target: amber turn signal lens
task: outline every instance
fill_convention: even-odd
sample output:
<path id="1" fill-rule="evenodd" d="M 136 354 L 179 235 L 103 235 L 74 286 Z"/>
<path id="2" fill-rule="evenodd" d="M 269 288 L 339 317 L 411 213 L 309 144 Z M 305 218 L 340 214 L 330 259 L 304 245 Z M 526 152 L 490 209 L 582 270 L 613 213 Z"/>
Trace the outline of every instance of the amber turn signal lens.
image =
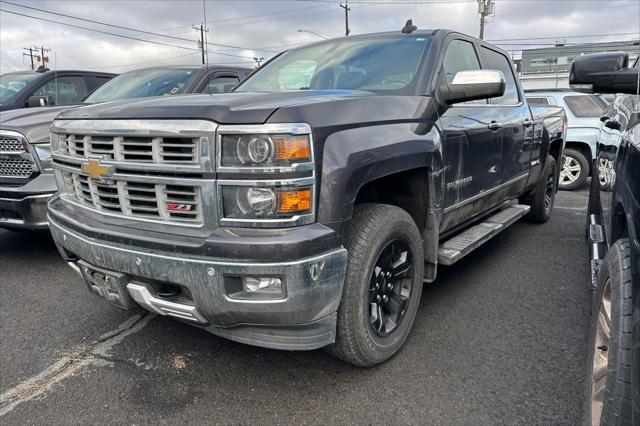
<path id="1" fill-rule="evenodd" d="M 293 161 L 310 160 L 311 157 L 309 136 L 287 136 L 285 137 L 274 137 L 275 153 L 275 160 Z"/>
<path id="2" fill-rule="evenodd" d="M 277 213 L 294 213 L 307 212 L 311 210 L 311 188 L 302 188 L 304 189 L 284 190 L 278 191 L 278 202 Z"/>

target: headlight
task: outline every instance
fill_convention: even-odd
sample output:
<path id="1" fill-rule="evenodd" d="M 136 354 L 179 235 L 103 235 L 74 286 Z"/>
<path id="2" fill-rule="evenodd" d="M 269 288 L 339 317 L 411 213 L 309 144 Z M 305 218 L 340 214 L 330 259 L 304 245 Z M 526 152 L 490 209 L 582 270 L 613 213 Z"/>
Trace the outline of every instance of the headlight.
<path id="1" fill-rule="evenodd" d="M 259 187 L 226 185 L 222 187 L 223 213 L 225 219 L 278 219 L 307 214 L 312 212 L 312 187 Z"/>
<path id="2" fill-rule="evenodd" d="M 220 139 L 221 147 L 221 167 L 269 167 L 290 166 L 296 163 L 306 163 L 311 161 L 311 145 L 309 135 L 263 134 L 223 134 Z"/>
<path id="3" fill-rule="evenodd" d="M 217 149 L 216 171 L 219 175 L 217 180 L 220 224 L 224 226 L 257 227 L 283 227 L 301 225 L 311 223 L 315 220 L 315 168 L 311 127 L 304 123 L 271 123 L 260 125 L 221 125 L 217 131 Z"/>

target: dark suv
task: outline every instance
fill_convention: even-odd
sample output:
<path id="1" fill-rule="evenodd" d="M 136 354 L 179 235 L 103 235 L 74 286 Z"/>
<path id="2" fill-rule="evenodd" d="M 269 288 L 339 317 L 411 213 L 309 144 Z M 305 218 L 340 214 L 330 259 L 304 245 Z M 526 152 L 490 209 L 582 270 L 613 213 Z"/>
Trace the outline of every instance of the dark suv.
<path id="1" fill-rule="evenodd" d="M 602 117 L 590 193 L 588 213 L 588 232 L 592 272 L 592 287 L 595 294 L 589 346 L 587 406 L 585 423 L 596 425 L 640 425 L 640 119 L 639 72 L 638 59 L 633 67 L 628 68 L 629 58 L 627 53 L 615 52 L 580 56 L 573 63 L 570 80 L 575 90 L 618 95 Z"/>
<path id="2" fill-rule="evenodd" d="M 36 72 L 32 71 L 8 73 L 0 76 L 0 111 L 4 111 L 28 107 L 51 106 L 56 105 L 60 106 L 78 104 L 98 88 L 118 74 L 87 71 L 66 71 L 52 71 Z"/>

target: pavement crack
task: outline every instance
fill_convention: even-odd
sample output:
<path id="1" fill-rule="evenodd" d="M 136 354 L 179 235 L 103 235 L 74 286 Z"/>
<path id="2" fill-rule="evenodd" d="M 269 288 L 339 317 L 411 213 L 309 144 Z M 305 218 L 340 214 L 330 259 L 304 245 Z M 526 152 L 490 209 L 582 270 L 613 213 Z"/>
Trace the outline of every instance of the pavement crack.
<path id="1" fill-rule="evenodd" d="M 80 345 L 64 355 L 59 360 L 37 375 L 0 394 L 0 417 L 10 412 L 20 404 L 46 393 L 57 383 L 75 373 L 96 360 L 108 358 L 107 354 L 113 347 L 121 342 L 124 338 L 141 330 L 156 316 L 145 313 L 140 315 L 134 315 L 122 323 L 116 329 L 104 334 L 92 343 Z"/>

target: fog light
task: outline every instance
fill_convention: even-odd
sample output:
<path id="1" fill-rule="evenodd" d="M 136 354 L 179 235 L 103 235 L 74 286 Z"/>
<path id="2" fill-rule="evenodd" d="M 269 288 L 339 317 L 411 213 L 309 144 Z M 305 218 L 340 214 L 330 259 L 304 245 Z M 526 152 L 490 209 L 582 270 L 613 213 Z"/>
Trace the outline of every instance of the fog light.
<path id="1" fill-rule="evenodd" d="M 242 282 L 244 291 L 250 293 L 258 293 L 279 294 L 283 294 L 282 287 L 282 282 L 280 278 L 268 277 L 242 277 Z"/>

